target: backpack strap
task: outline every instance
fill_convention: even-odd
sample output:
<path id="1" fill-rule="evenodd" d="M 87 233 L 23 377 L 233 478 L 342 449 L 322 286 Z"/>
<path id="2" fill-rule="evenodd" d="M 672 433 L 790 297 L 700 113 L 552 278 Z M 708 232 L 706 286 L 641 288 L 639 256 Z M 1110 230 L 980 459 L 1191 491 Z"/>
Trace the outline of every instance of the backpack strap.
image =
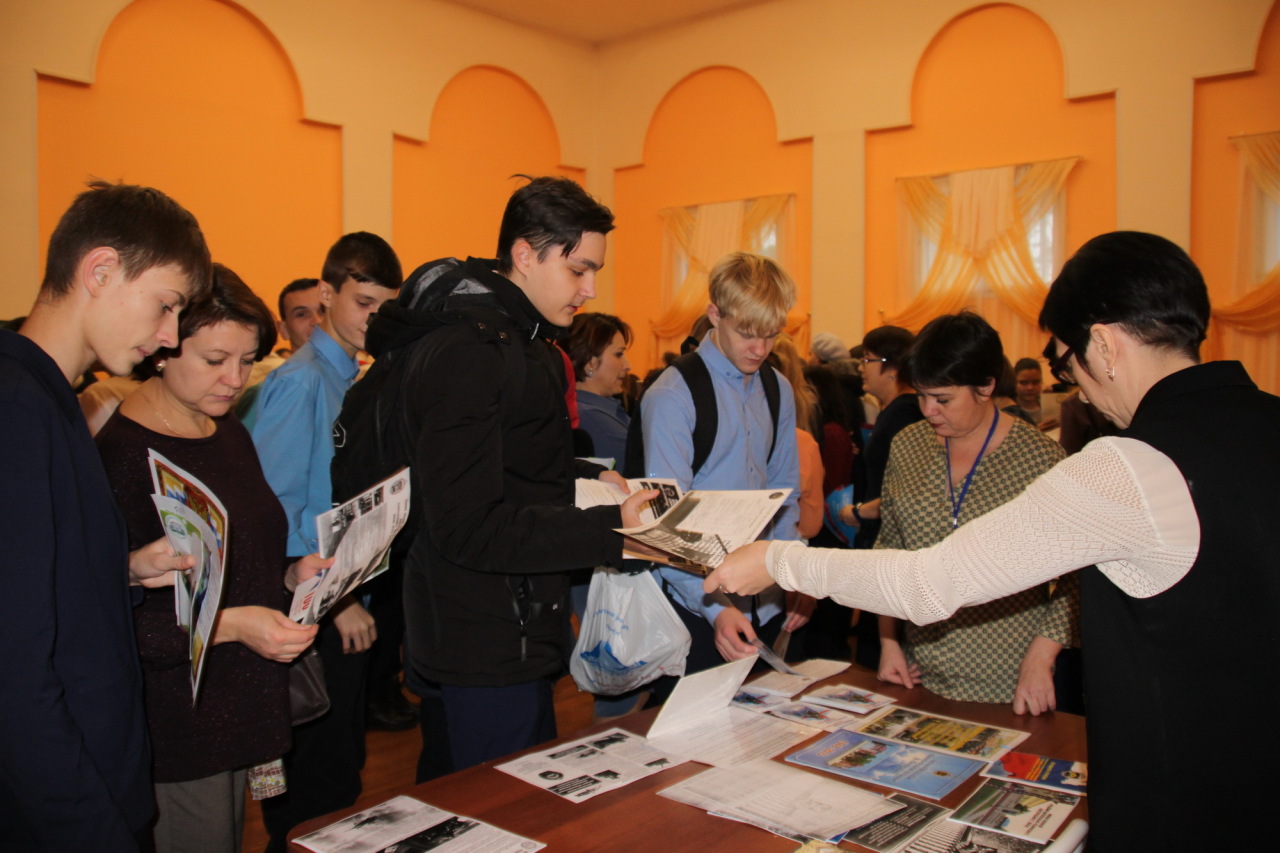
<path id="1" fill-rule="evenodd" d="M 762 383 L 773 426 L 773 432 L 767 458 L 767 462 L 771 461 L 777 442 L 777 436 L 780 417 L 780 387 L 776 370 L 770 364 L 766 363 L 761 366 L 759 373 Z"/>
<path id="2" fill-rule="evenodd" d="M 693 450 L 691 472 L 695 477 L 709 457 L 713 447 L 718 427 L 718 412 L 711 375 L 705 363 L 694 351 L 681 356 L 671 364 L 681 375 L 687 385 L 694 405 L 695 419 L 692 438 Z"/>

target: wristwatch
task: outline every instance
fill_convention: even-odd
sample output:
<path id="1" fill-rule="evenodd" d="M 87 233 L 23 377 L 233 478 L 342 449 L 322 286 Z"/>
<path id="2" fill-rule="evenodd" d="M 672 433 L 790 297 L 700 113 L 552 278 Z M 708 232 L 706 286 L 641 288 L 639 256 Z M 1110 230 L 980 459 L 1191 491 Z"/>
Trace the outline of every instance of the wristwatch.
<path id="1" fill-rule="evenodd" d="M 854 519 L 860 524 L 864 521 L 858 510 L 863 506 L 862 502 L 858 502 L 851 505 L 851 513 Z"/>

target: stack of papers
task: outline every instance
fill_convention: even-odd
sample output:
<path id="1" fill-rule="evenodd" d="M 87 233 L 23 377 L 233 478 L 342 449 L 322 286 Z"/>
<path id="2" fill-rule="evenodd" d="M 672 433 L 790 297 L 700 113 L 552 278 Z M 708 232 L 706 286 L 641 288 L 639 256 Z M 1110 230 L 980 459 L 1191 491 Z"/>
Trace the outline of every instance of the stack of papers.
<path id="1" fill-rule="evenodd" d="M 643 737 L 619 728 L 614 728 L 601 733 L 497 765 L 497 769 L 573 802 L 579 802 L 682 763 L 685 759 L 654 749 Z"/>
<path id="2" fill-rule="evenodd" d="M 400 848 L 409 851 L 439 850 L 445 853 L 466 853 L 472 851 L 487 853 L 528 853 L 543 849 L 546 845 L 472 819 L 448 813 L 407 796 L 399 796 L 294 840 L 296 844 L 319 853 L 379 853 Z"/>

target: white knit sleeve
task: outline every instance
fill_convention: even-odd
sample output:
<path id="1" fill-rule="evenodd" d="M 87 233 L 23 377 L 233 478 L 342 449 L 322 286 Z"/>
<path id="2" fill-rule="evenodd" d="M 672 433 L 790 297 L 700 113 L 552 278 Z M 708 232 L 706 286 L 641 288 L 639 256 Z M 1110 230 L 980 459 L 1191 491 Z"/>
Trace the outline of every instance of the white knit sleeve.
<path id="1" fill-rule="evenodd" d="M 1148 445 L 1133 439 L 1109 438 L 1096 440 L 1034 481 L 1019 497 L 966 524 L 937 545 L 921 551 L 810 549 L 796 542 L 773 542 L 767 553 L 768 570 L 783 588 L 834 599 L 845 605 L 926 624 L 946 618 L 961 607 L 1001 598 L 1081 567 L 1096 563 L 1109 579 L 1132 597 L 1149 597 L 1167 589 L 1183 577 L 1194 562 L 1199 548 L 1199 524 L 1186 482 L 1171 459 Z"/>

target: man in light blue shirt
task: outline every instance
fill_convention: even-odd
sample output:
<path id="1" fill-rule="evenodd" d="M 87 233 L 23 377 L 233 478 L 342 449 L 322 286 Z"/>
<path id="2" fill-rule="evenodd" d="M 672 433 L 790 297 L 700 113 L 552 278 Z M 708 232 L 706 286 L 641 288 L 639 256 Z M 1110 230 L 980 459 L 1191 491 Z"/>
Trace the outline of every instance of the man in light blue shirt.
<path id="1" fill-rule="evenodd" d="M 334 454 L 333 427 L 345 395 L 360 371 L 355 354 L 364 348 L 368 321 L 384 301 L 395 297 L 403 278 L 400 263 L 387 241 L 365 231 L 341 237 L 326 257 L 318 290 L 324 313 L 305 344 L 262 382 L 252 436 L 267 480 L 284 509 L 288 520 L 287 556 L 301 556 L 319 551 L 315 516 L 333 507 L 330 464 Z M 364 757 L 364 679 L 367 650 L 377 637 L 374 620 L 353 595 L 346 596 L 322 622 L 316 646 L 323 662 L 331 709 L 324 717 L 294 729 L 294 747 L 285 759 L 289 791 L 263 802 L 264 822 L 272 839 L 268 850 L 285 850 L 287 831 L 303 821 L 353 804 L 360 791 L 360 772 Z"/>
<path id="2" fill-rule="evenodd" d="M 762 537 L 777 539 L 797 539 L 799 468 L 793 393 L 787 380 L 778 373 L 780 401 L 776 432 L 759 373 L 795 299 L 795 284 L 772 259 L 740 252 L 723 259 L 711 273 L 708 317 L 713 326 L 696 352 L 709 370 L 716 399 L 717 431 L 709 457 L 695 475 L 692 469 L 695 408 L 690 389 L 678 370 L 665 370 L 641 400 L 646 474 L 651 477 L 675 478 L 683 488 L 714 490 L 788 488 L 793 490 Z M 754 597 L 703 594 L 701 578 L 679 570 L 660 568 L 657 573 L 673 600 L 688 611 L 700 615 L 714 627 L 714 651 L 694 631 L 688 673 L 717 663 L 716 651 L 724 660 L 734 660 L 757 653 L 750 642 L 765 625 L 767 636 L 783 628 L 784 593 L 777 585 Z M 786 627 L 796 629 L 805 619 L 793 615 Z"/>

